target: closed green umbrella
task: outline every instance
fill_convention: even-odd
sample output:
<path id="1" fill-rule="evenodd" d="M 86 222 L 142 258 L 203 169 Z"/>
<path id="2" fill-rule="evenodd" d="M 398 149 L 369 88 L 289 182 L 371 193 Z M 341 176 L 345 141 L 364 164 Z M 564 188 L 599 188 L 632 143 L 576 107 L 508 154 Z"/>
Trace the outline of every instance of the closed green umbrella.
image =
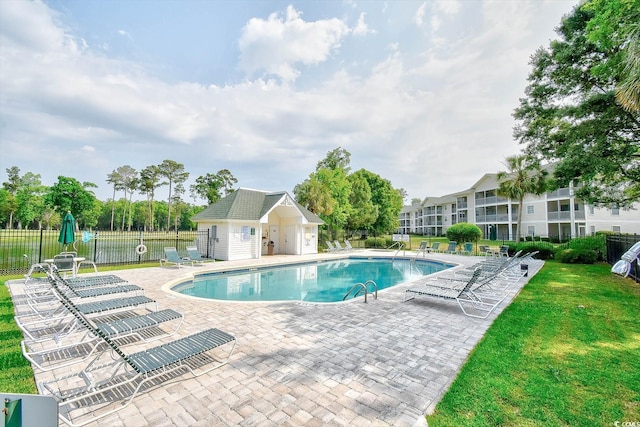
<path id="1" fill-rule="evenodd" d="M 73 216 L 69 210 L 63 219 L 59 237 L 58 240 L 61 244 L 65 245 L 65 252 L 67 247 L 67 246 L 75 241 L 75 233 L 74 235 L 75 227 L 75 220 Z"/>

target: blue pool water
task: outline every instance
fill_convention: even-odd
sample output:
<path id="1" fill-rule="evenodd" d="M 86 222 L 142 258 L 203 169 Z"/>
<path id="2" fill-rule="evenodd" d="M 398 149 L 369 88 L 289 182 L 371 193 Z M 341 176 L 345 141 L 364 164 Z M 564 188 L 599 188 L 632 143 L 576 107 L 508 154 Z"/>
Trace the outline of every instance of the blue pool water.
<path id="1" fill-rule="evenodd" d="M 196 276 L 193 281 L 185 282 L 175 286 L 172 290 L 185 295 L 220 300 L 243 301 L 284 301 L 335 302 L 342 301 L 346 293 L 357 283 L 363 283 L 369 280 L 374 280 L 380 290 L 452 267 L 453 265 L 432 261 L 418 260 L 414 262 L 404 259 L 383 259 L 349 258 L 347 259 L 245 270 L 238 272 L 213 273 Z"/>

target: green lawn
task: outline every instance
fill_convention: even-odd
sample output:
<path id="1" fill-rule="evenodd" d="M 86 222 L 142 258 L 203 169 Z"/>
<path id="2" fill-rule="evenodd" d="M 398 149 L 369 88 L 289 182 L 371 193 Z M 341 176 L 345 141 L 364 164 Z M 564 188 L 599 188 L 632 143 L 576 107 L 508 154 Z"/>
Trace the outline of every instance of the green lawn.
<path id="1" fill-rule="evenodd" d="M 573 265 L 548 262 L 543 269 L 534 277 L 509 307 L 505 309 L 473 352 L 457 378 L 432 415 L 427 417 L 430 427 L 471 425 L 475 426 L 612 425 L 616 421 L 640 421 L 640 292 L 640 286 L 632 281 L 611 275 L 609 265 Z"/>
<path id="2" fill-rule="evenodd" d="M 640 296 L 640 286 L 632 281 L 612 275 L 608 265 L 572 265 L 547 262 L 544 268 L 532 279 L 515 300 L 496 320 L 470 356 L 458 377 L 428 420 L 430 426 L 469 426 L 612 425 L 616 421 L 640 421 Z M 21 335 L 13 320 L 13 308 L 6 286 L 0 286 L 0 390 L 7 392 L 36 393 L 31 368 L 20 352 Z"/>

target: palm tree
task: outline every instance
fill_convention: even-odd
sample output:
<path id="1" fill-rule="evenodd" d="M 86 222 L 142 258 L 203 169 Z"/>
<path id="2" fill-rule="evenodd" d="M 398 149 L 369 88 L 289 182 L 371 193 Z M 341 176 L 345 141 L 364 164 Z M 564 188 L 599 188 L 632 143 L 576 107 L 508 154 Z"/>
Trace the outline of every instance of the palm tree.
<path id="1" fill-rule="evenodd" d="M 172 160 L 165 160 L 158 166 L 160 175 L 168 179 L 169 191 L 168 202 L 167 231 L 170 227 L 171 212 L 172 192 L 172 188 L 174 184 L 177 185 L 186 181 L 189 177 L 189 173 L 184 171 L 184 165 Z"/>
<path id="2" fill-rule="evenodd" d="M 115 212 L 115 199 L 116 191 L 122 189 L 122 177 L 117 169 L 112 171 L 112 173 L 107 175 L 107 182 L 113 185 L 113 194 L 111 206 L 112 207 L 111 212 L 111 217 L 110 230 L 113 231 Z"/>
<path id="3" fill-rule="evenodd" d="M 516 243 L 519 243 L 521 234 L 520 232 L 524 199 L 527 194 L 540 195 L 546 191 L 546 181 L 547 171 L 542 169 L 538 160 L 525 155 L 515 155 L 507 157 L 504 164 L 508 170 L 499 172 L 497 176 L 499 182 L 499 186 L 497 192 L 500 196 L 518 201 L 518 211 L 516 233 Z"/>
<path id="4" fill-rule="evenodd" d="M 155 231 L 154 210 L 155 189 L 166 184 L 159 181 L 161 177 L 159 167 L 154 164 L 143 169 L 140 173 L 139 187 L 138 189 L 142 194 L 146 194 L 147 198 L 148 214 L 149 231 Z"/>
<path id="5" fill-rule="evenodd" d="M 616 97 L 619 103 L 629 112 L 640 112 L 640 24 L 636 24 L 629 36 L 629 41 L 626 47 L 626 53 L 623 60 L 625 66 L 624 70 L 627 75 L 625 79 L 619 85 L 616 93 Z"/>

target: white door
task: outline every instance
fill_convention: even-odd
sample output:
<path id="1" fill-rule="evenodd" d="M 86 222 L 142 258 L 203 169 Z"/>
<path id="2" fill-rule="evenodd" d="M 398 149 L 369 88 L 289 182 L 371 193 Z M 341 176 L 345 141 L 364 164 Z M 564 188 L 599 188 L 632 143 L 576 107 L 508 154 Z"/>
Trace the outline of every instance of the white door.
<path id="1" fill-rule="evenodd" d="M 285 253 L 291 255 L 296 254 L 295 249 L 296 251 L 295 230 L 295 225 L 286 225 L 285 230 Z"/>
<path id="2" fill-rule="evenodd" d="M 279 226 L 277 225 L 270 225 L 269 228 L 269 240 L 273 242 L 274 244 L 274 254 L 278 254 L 280 252 L 279 247 L 279 239 L 280 241 L 279 232 Z"/>

